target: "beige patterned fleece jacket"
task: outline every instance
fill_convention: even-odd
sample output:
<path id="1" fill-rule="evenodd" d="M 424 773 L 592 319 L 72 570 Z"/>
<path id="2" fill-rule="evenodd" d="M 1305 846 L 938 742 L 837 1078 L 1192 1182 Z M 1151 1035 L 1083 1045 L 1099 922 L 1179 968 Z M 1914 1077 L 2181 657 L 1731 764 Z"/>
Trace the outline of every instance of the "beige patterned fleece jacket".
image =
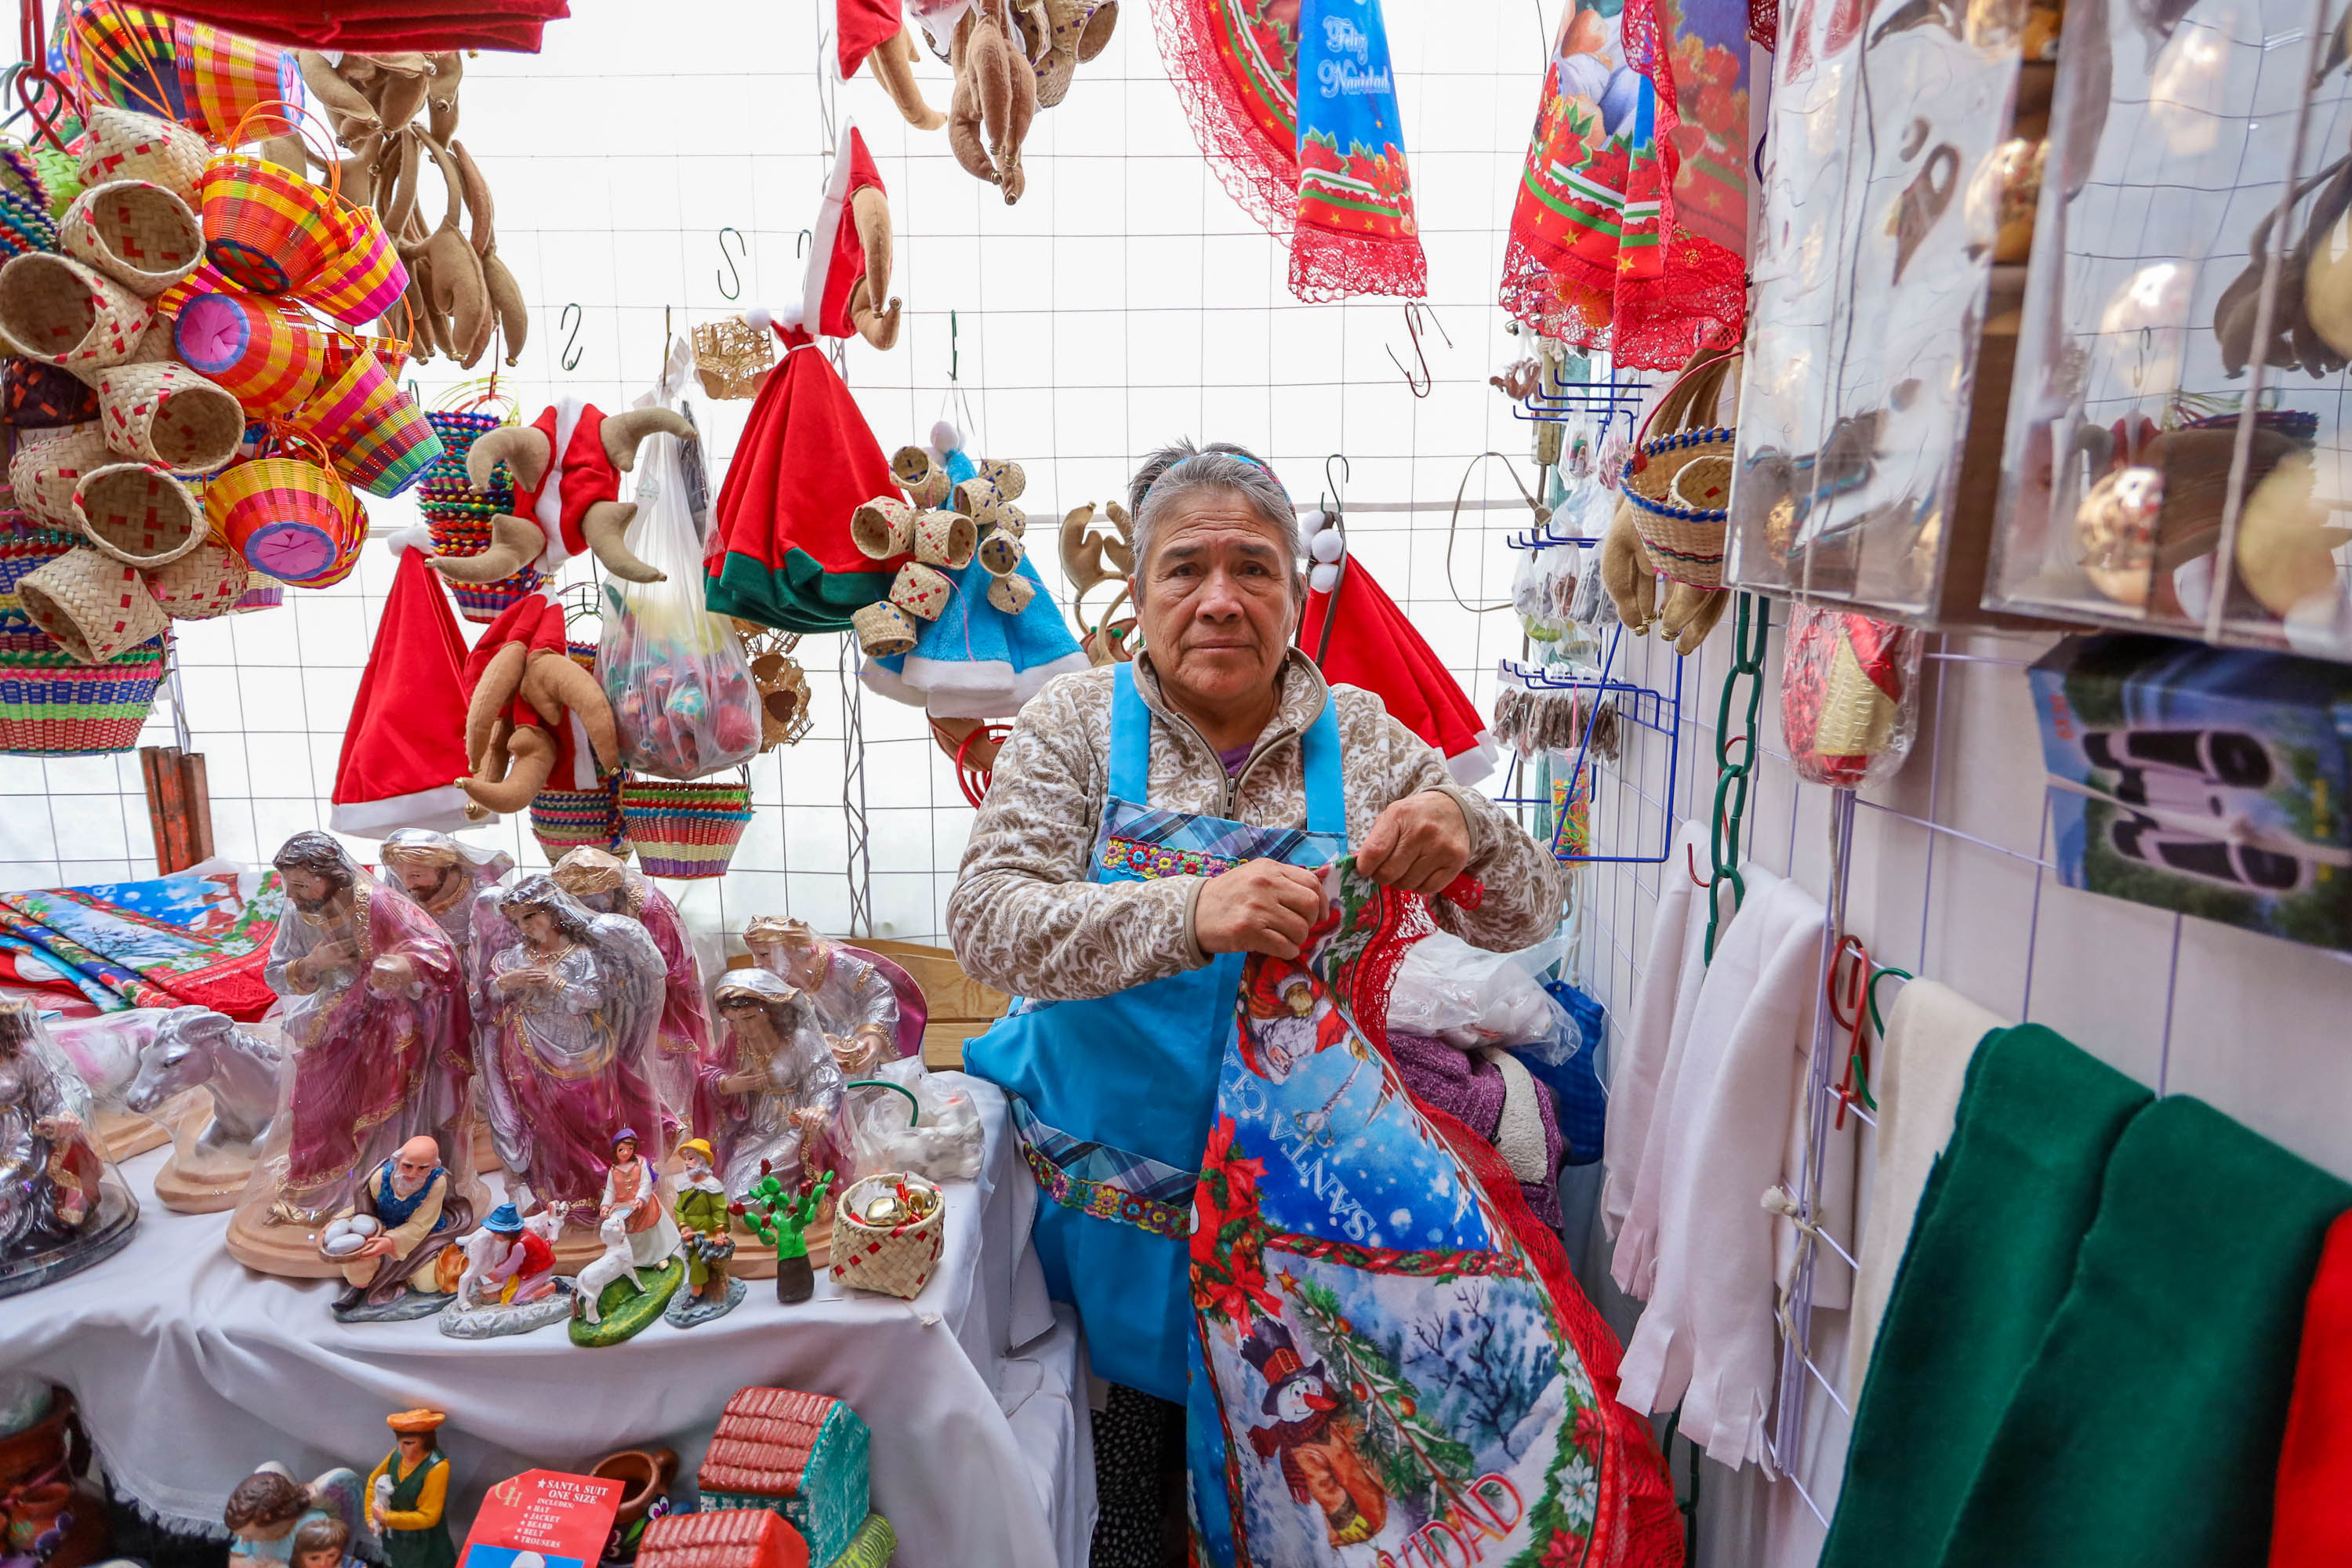
<path id="1" fill-rule="evenodd" d="M 1207 963 L 1193 936 L 1193 909 L 1204 879 L 1194 876 L 1098 884 L 1087 880 L 1107 786 L 1113 670 L 1104 667 L 1053 679 L 1022 710 L 998 758 L 947 909 L 951 942 L 965 971 L 991 985 L 1040 1001 L 1099 997 Z M 1328 688 L 1309 659 L 1294 649 L 1282 671 L 1276 712 L 1232 780 L 1200 731 L 1164 702 L 1146 655 L 1136 662 L 1138 688 L 1152 713 L 1149 805 L 1282 829 L 1307 825 L 1301 737 L 1331 693 L 1337 703 L 1350 843 L 1361 844 L 1384 807 L 1420 791 L 1438 790 L 1460 803 L 1471 832 L 1470 873 L 1486 887 L 1481 908 L 1467 911 L 1440 900 L 1432 906 L 1440 924 L 1479 947 L 1511 952 L 1550 935 L 1560 912 L 1562 891 L 1559 863 L 1486 796 L 1454 784 L 1440 754 L 1388 714 L 1379 696 L 1349 686 Z"/>

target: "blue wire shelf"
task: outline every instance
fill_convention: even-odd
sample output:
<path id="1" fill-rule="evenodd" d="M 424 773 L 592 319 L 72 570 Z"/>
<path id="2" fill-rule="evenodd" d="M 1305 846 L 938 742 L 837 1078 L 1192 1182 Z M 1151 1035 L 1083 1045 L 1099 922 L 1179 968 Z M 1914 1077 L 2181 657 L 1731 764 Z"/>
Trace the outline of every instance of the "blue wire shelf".
<path id="1" fill-rule="evenodd" d="M 1612 627 L 1599 675 L 1565 674 L 1556 666 L 1539 666 L 1508 658 L 1498 661 L 1497 677 L 1532 690 L 1594 693 L 1593 708 L 1582 732 L 1560 805 L 1543 796 L 1499 796 L 1500 804 L 1554 810 L 1555 819 L 1550 848 L 1563 863 L 1621 864 L 1664 864 L 1670 852 L 1675 825 L 1671 805 L 1679 774 L 1685 659 L 1672 657 L 1673 673 L 1669 689 L 1662 691 L 1612 676 L 1624 631 L 1622 623 Z M 1656 820 L 1658 847 L 1655 854 L 1601 856 L 1564 853 L 1568 810 L 1586 775 L 1593 724 L 1601 698 L 1612 700 L 1620 725 L 1631 724 L 1664 736 L 1666 746 L 1666 771 L 1663 786 L 1654 796 L 1636 784 L 1634 794 Z"/>

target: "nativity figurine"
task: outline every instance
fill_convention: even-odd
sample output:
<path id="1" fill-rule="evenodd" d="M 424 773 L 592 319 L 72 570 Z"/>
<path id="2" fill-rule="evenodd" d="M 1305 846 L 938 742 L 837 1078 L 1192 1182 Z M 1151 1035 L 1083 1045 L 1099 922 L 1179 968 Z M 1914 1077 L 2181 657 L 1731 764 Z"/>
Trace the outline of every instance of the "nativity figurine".
<path id="1" fill-rule="evenodd" d="M 907 1054 L 899 1043 L 903 1001 L 901 988 L 874 958 L 819 935 L 805 921 L 764 915 L 752 921 L 743 937 L 755 963 L 808 995 L 814 1017 L 846 1077 L 866 1077 L 878 1061 Z"/>
<path id="2" fill-rule="evenodd" d="M 461 1254 L 448 1250 L 472 1231 L 475 1213 L 468 1198 L 455 1193 L 436 1141 L 421 1134 L 409 1140 L 371 1173 L 352 1201 L 320 1233 L 320 1254 L 339 1268 L 346 1287 L 332 1306 L 341 1321 L 396 1321 L 438 1311 L 449 1300 Z"/>
<path id="3" fill-rule="evenodd" d="M 127 1190 L 110 1177 L 92 1135 L 90 1092 L 44 1029 L 37 1005 L 29 1000 L 0 1001 L 0 1296 L 10 1295 L 89 1266 L 111 1253 L 128 1239 L 137 1209 Z"/>
<path id="4" fill-rule="evenodd" d="M 840 1126 L 845 1079 L 818 1026 L 812 997 L 763 968 L 731 969 L 717 986 L 714 999 L 730 1040 L 726 1067 L 706 1074 L 707 1122 L 715 1130 L 721 1184 L 730 1200 L 740 1200 L 764 1173 L 772 1172 L 786 1187 L 805 1186 L 824 1171 L 841 1172 L 848 1144 Z"/>
<path id="5" fill-rule="evenodd" d="M 701 974 L 691 940 L 674 903 L 645 876 L 603 849 L 584 845 L 568 851 L 551 869 L 555 883 L 594 913 L 638 921 L 663 957 L 666 973 L 663 1003 L 652 1068 L 655 1088 L 667 1108 L 679 1114 L 665 1126 L 659 1152 L 666 1152 L 705 1130 L 689 1124 L 695 1081 L 710 1057 L 712 1039 Z"/>

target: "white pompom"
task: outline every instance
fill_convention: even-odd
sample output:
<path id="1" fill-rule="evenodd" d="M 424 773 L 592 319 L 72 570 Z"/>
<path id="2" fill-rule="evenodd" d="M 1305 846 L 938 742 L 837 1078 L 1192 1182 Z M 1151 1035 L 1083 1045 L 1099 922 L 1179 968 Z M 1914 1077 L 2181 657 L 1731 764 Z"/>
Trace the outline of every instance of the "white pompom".
<path id="1" fill-rule="evenodd" d="M 766 332 L 773 322 L 773 314 L 767 306 L 756 305 L 743 312 L 743 318 L 756 331 Z"/>
<path id="2" fill-rule="evenodd" d="M 931 445 L 934 450 L 942 454 L 962 449 L 962 437 L 955 426 L 949 421 L 942 419 L 935 424 L 931 432 Z"/>
<path id="3" fill-rule="evenodd" d="M 805 326 L 805 314 L 803 302 L 794 301 L 786 305 L 777 317 L 782 325 L 790 330 L 800 330 Z"/>
<path id="4" fill-rule="evenodd" d="M 1317 533 L 1309 544 L 1309 553 L 1316 562 L 1328 563 L 1338 562 L 1345 552 L 1345 541 L 1341 533 L 1334 529 Z"/>
<path id="5" fill-rule="evenodd" d="M 425 526 L 419 524 L 394 531 L 386 537 L 386 542 L 395 559 L 404 550 L 416 550 L 429 559 L 435 555 L 431 532 Z"/>
<path id="6" fill-rule="evenodd" d="M 1337 564 L 1324 563 L 1315 565 L 1310 571 L 1310 584 L 1313 590 L 1319 593 L 1329 593 L 1337 584 L 1339 570 Z"/>
<path id="7" fill-rule="evenodd" d="M 1303 541 L 1310 542 L 1328 526 L 1330 520 L 1325 511 L 1318 509 L 1301 516 L 1300 522 Z"/>

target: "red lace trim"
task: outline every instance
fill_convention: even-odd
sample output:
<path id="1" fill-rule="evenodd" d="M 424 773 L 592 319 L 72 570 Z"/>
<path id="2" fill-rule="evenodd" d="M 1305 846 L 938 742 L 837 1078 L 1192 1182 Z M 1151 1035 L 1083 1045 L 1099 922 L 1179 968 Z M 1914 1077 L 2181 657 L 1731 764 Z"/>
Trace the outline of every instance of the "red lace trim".
<path id="1" fill-rule="evenodd" d="M 1678 228 L 1672 231 L 1664 277 L 1621 283 L 1615 297 L 1613 363 L 1629 367 L 1662 371 L 1679 370 L 1701 349 L 1737 342 L 1744 321 L 1747 285 L 1740 258 L 1726 248 Z"/>
<path id="2" fill-rule="evenodd" d="M 1779 8 L 1777 0 L 1748 0 L 1748 35 L 1750 39 L 1769 52 L 1776 49 L 1779 21 Z"/>
<path id="3" fill-rule="evenodd" d="M 1325 302 L 1366 294 L 1423 299 L 1427 294 L 1427 266 L 1424 255 L 1416 238 L 1380 239 L 1338 234 L 1302 225 L 1289 237 L 1292 250 L 1288 284 L 1296 298 L 1311 302 Z"/>
<path id="4" fill-rule="evenodd" d="M 1196 141 L 1207 163 L 1236 203 L 1276 238 L 1290 244 L 1296 224 L 1298 174 L 1295 147 L 1277 147 L 1253 123 L 1241 86 L 1221 62 L 1216 24 L 1212 14 L 1220 0 L 1153 0 L 1151 9 L 1159 48 Z"/>

